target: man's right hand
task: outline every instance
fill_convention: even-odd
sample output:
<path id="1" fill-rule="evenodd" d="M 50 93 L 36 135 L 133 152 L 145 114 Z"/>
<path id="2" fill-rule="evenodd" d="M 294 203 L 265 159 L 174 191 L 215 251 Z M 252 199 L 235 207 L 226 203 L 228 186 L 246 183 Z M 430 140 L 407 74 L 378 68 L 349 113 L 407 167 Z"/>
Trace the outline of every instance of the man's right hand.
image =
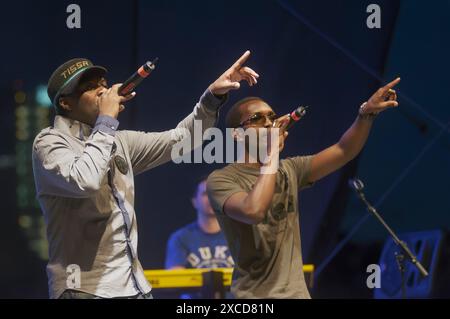
<path id="1" fill-rule="evenodd" d="M 273 125 L 274 128 L 279 128 L 279 154 L 284 149 L 285 141 L 288 135 L 288 133 L 286 129 L 286 127 L 289 121 L 289 113 L 285 115 L 280 117 L 281 118 L 276 119 Z"/>
<path id="2" fill-rule="evenodd" d="M 117 119 L 119 113 L 124 110 L 124 103 L 130 100 L 136 96 L 136 93 L 134 92 L 126 96 L 119 96 L 118 91 L 121 85 L 120 83 L 114 85 L 110 88 L 102 92 L 97 98 L 97 103 L 99 110 L 99 115 L 107 115 Z"/>
<path id="3" fill-rule="evenodd" d="M 209 86 L 209 90 L 215 95 L 224 95 L 231 90 L 236 90 L 240 88 L 240 81 L 245 80 L 248 82 L 249 86 L 255 85 L 259 76 L 255 71 L 248 67 L 244 66 L 244 64 L 250 56 L 250 51 L 246 51 L 231 67 L 227 70 L 214 82 Z"/>

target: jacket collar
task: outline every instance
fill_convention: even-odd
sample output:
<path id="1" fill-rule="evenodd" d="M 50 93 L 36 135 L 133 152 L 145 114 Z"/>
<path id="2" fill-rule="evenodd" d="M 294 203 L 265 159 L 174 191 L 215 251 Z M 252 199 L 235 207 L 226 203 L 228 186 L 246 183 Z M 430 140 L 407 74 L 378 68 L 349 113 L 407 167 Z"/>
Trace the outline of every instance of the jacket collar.
<path id="1" fill-rule="evenodd" d="M 92 133 L 92 127 L 89 125 L 69 118 L 61 115 L 56 115 L 54 121 L 54 128 L 64 133 L 75 137 L 83 141 L 86 141 Z"/>

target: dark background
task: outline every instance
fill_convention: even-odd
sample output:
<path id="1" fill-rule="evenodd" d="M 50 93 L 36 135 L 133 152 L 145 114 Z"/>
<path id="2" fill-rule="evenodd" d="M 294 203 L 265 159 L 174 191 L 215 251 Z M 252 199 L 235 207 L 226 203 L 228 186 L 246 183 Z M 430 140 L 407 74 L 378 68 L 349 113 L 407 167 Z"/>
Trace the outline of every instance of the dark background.
<path id="1" fill-rule="evenodd" d="M 401 75 L 402 80 L 398 88 L 400 108 L 384 112 L 376 121 L 367 145 L 359 157 L 344 168 L 320 181 L 312 188 L 302 192 L 300 198 L 304 263 L 314 263 L 318 269 L 313 297 L 343 297 L 370 298 L 373 294 L 365 285 L 366 265 L 378 262 L 386 233 L 373 218 L 367 218 L 364 208 L 347 186 L 348 178 L 358 175 L 366 184 L 367 194 L 393 228 L 402 233 L 447 228 L 450 224 L 449 180 L 450 176 L 449 103 L 450 1 L 349 0 L 327 1 L 298 0 L 262 1 L 75 1 L 81 8 L 81 29 L 68 29 L 66 7 L 73 1 L 15 1 L 2 2 L 0 82 L 1 131 L 0 158 L 0 191 L 3 209 L 0 225 L 0 298 L 47 298 L 44 229 L 40 210 L 31 199 L 34 195 L 29 158 L 32 149 L 26 147 L 37 131 L 36 126 L 27 141 L 17 141 L 17 106 L 14 97 L 19 90 L 27 93 L 26 106 L 31 110 L 36 109 L 33 97 L 37 85 L 44 85 L 55 68 L 70 58 L 85 57 L 108 68 L 110 83 L 123 81 L 145 61 L 160 57 L 157 69 L 137 90 L 138 96 L 120 116 L 120 129 L 159 131 L 173 128 L 192 108 L 205 89 L 247 49 L 253 53 L 247 64 L 260 74 L 259 85 L 249 88 L 245 83 L 240 90 L 232 93 L 221 114 L 219 126 L 224 127 L 223 118 L 228 107 L 241 98 L 250 95 L 263 97 L 280 113 L 287 113 L 301 104 L 311 106 L 306 119 L 291 131 L 284 155 L 313 154 L 336 142 L 355 119 L 358 107 L 383 83 Z M 136 178 L 136 210 L 139 222 L 139 252 L 141 262 L 146 270 L 163 268 L 166 242 L 171 232 L 196 218 L 189 201 L 196 179 L 222 165 L 168 163 Z M 368 29 L 366 8 L 371 3 L 379 4 L 382 10 L 382 29 Z M 343 250 L 335 250 L 344 238 Z"/>

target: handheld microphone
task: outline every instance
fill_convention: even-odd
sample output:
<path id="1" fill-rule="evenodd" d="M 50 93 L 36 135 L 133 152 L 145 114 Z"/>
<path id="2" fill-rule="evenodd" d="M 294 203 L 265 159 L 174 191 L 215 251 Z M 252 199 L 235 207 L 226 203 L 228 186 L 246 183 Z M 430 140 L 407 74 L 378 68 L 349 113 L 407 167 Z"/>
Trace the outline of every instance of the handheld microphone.
<path id="1" fill-rule="evenodd" d="M 157 58 L 150 62 L 148 61 L 144 64 L 130 77 L 122 84 L 118 91 L 119 95 L 124 96 L 128 95 L 128 94 L 132 93 L 136 86 L 141 83 L 143 79 L 144 79 L 155 69 L 158 58 Z"/>
<path id="2" fill-rule="evenodd" d="M 360 179 L 356 178 L 354 179 L 349 179 L 348 183 L 351 188 L 352 188 L 358 192 L 362 191 L 364 189 L 364 185 L 362 181 Z"/>
<path id="3" fill-rule="evenodd" d="M 287 122 L 288 120 L 288 122 L 284 128 L 284 132 L 285 131 L 289 130 L 292 126 L 302 118 L 303 118 L 306 113 L 306 108 L 307 110 L 308 106 L 300 106 L 290 114 L 289 115 Z"/>

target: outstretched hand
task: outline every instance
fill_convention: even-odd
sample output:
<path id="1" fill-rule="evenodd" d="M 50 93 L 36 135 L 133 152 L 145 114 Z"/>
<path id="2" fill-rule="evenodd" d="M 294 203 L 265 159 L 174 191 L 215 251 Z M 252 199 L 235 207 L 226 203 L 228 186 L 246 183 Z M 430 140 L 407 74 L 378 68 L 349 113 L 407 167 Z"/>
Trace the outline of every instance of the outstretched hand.
<path id="1" fill-rule="evenodd" d="M 240 88 L 240 81 L 246 80 L 250 87 L 251 86 L 255 85 L 259 76 L 255 71 L 248 67 L 242 65 L 246 62 L 250 55 L 250 51 L 246 51 L 234 64 L 219 77 L 216 81 L 211 84 L 209 88 L 211 92 L 215 95 L 223 95 L 227 93 L 231 90 L 236 90 Z"/>
<path id="2" fill-rule="evenodd" d="M 377 114 L 389 108 L 398 107 L 399 103 L 397 101 L 397 96 L 396 92 L 393 88 L 400 82 L 401 78 L 397 78 L 378 90 L 368 101 L 363 107 L 362 114 Z"/>

